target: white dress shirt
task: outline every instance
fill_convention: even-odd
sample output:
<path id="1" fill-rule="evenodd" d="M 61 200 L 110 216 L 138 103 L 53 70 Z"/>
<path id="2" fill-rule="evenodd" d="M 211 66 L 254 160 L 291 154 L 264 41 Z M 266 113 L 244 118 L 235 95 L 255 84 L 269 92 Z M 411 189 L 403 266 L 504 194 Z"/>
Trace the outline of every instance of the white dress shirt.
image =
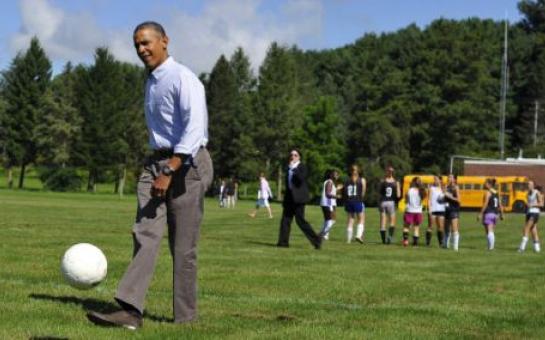
<path id="1" fill-rule="evenodd" d="M 172 57 L 168 57 L 165 61 L 150 73 L 147 80 L 145 90 L 145 111 L 146 121 L 149 133 L 149 142 L 152 149 L 173 149 L 174 153 L 180 153 L 195 156 L 201 146 L 205 146 L 208 141 L 208 116 L 204 86 L 195 74 L 186 67 L 176 62 Z"/>

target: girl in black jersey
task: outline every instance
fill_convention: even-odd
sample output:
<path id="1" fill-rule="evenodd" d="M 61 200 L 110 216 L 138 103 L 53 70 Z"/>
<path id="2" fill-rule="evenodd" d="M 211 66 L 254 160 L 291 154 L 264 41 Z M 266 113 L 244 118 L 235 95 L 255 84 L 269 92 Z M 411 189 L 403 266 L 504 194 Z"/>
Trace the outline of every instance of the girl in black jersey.
<path id="1" fill-rule="evenodd" d="M 538 234 L 537 224 L 539 220 L 541 208 L 544 204 L 544 200 L 542 192 L 541 187 L 535 185 L 534 181 L 530 180 L 528 183 L 527 206 L 526 221 L 522 230 L 523 235 L 521 243 L 518 250 L 521 253 L 525 251 L 526 246 L 529 239 L 529 234 L 532 234 L 534 249 L 535 252 L 540 252 L 541 249 Z"/>
<path id="2" fill-rule="evenodd" d="M 459 242 L 459 222 L 460 202 L 459 198 L 460 196 L 456 178 L 453 174 L 449 174 L 447 184 L 444 195 L 445 205 L 445 238 L 443 244 L 444 248 L 449 248 L 450 244 L 451 235 L 452 233 L 453 245 L 453 249 L 458 252 Z"/>
<path id="3" fill-rule="evenodd" d="M 380 233 L 383 244 L 389 244 L 393 241 L 393 237 L 395 229 L 396 219 L 396 207 L 395 205 L 398 198 L 401 197 L 401 191 L 399 182 L 393 177 L 394 170 L 392 166 L 388 166 L 385 171 L 386 173 L 384 178 L 380 183 L 379 193 L 380 195 L 379 207 L 380 215 Z M 387 237 L 386 233 L 386 228 L 387 222 L 389 226 Z"/>
<path id="4" fill-rule="evenodd" d="M 496 180 L 492 178 L 488 178 L 485 182 L 485 186 L 486 192 L 483 198 L 483 205 L 479 215 L 477 215 L 477 220 L 481 219 L 487 236 L 488 246 L 488 250 L 493 250 L 495 245 L 495 236 L 494 232 L 497 222 L 498 217 L 503 220 L 503 209 L 499 195 L 495 188 Z"/>
<path id="5" fill-rule="evenodd" d="M 359 243 L 363 243 L 363 237 L 365 226 L 365 206 L 363 201 L 366 190 L 366 182 L 364 178 L 360 176 L 358 165 L 352 165 L 350 168 L 350 176 L 343 185 L 343 198 L 346 211 L 348 215 L 347 228 L 347 243 L 351 242 L 353 234 L 353 226 L 356 219 L 358 220 L 356 238 L 355 238 Z"/>

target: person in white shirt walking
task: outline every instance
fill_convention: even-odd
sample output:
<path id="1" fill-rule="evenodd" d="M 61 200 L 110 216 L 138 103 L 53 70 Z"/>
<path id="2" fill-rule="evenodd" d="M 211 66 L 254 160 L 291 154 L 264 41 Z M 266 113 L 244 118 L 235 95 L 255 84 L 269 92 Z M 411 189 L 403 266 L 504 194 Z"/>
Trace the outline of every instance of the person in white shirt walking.
<path id="1" fill-rule="evenodd" d="M 528 209 L 526 215 L 526 222 L 524 226 L 522 231 L 523 235 L 521 243 L 518 250 L 520 252 L 524 252 L 529 238 L 529 234 L 532 234 L 534 249 L 535 252 L 540 252 L 541 250 L 539 238 L 538 233 L 537 224 L 539 220 L 541 208 L 544 202 L 543 195 L 540 187 L 536 187 L 534 181 L 530 180 L 528 183 L 528 196 L 527 194 Z"/>
<path id="2" fill-rule="evenodd" d="M 205 147 L 208 141 L 208 117 L 204 86 L 195 74 L 169 56 L 167 48 L 169 40 L 162 26 L 155 22 L 144 22 L 136 27 L 133 34 L 134 45 L 138 55 L 149 71 L 145 87 L 145 116 L 149 134 L 149 143 L 153 153 L 146 161 L 142 174 L 138 180 L 136 221 L 133 227 L 133 258 L 119 284 L 115 298 L 123 310 L 108 314 L 89 312 L 87 317 L 95 324 L 135 329 L 142 326 L 145 298 L 153 273 L 163 234 L 167 225 L 170 250 L 173 260 L 173 302 L 175 323 L 184 323 L 197 320 L 197 244 L 203 213 L 204 195 L 213 178 L 212 160 Z"/>
<path id="3" fill-rule="evenodd" d="M 259 182 L 258 197 L 255 208 L 249 215 L 250 217 L 255 218 L 259 208 L 264 207 L 267 209 L 268 214 L 269 218 L 273 218 L 272 211 L 269 203 L 269 199 L 273 197 L 273 195 L 268 182 L 265 176 L 265 172 L 261 172 L 259 176 Z"/>
<path id="4" fill-rule="evenodd" d="M 324 219 L 324 223 L 321 230 L 319 234 L 323 239 L 328 240 L 329 238 L 329 233 L 336 221 L 337 191 L 336 182 L 339 176 L 338 172 L 335 170 L 327 170 L 325 176 L 325 180 L 322 187 L 322 192 L 320 201 L 320 205 L 322 210 Z"/>

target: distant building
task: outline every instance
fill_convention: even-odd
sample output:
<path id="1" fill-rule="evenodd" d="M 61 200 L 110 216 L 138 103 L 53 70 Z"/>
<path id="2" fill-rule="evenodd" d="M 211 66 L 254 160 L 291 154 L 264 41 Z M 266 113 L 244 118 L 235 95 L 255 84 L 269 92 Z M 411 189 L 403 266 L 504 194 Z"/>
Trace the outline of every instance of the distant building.
<path id="1" fill-rule="evenodd" d="M 469 176 L 525 176 L 532 180 L 534 180 L 536 184 L 545 187 L 545 159 L 537 158 L 508 158 L 505 160 L 478 160 L 464 159 L 464 175 Z"/>

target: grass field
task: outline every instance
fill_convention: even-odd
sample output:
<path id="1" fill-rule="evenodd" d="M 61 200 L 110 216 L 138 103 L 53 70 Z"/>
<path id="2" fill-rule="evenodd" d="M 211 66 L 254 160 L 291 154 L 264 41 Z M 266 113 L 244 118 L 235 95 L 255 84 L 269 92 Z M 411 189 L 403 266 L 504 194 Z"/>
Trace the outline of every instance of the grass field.
<path id="1" fill-rule="evenodd" d="M 46 337 L 78 339 L 155 338 L 159 339 L 206 338 L 249 339 L 256 338 L 291 339 L 434 338 L 514 339 L 545 338 L 545 254 L 534 254 L 530 249 L 524 254 L 516 253 L 523 216 L 512 214 L 497 229 L 497 250 L 486 252 L 486 240 L 473 212 L 462 214 L 460 251 L 456 253 L 438 248 L 434 238 L 433 247 L 403 248 L 398 244 L 387 246 L 379 244 L 377 209 L 368 209 L 366 245 L 345 244 L 345 215 L 342 211 L 330 239 L 319 252 L 313 249 L 295 225 L 292 231 L 291 249 L 279 249 L 273 246 L 277 237 L 279 206 L 272 206 L 276 215 L 272 221 L 266 218 L 264 213 L 254 220 L 246 216 L 254 202 L 240 202 L 236 209 L 219 209 L 215 201 L 207 200 L 199 253 L 199 298 L 200 320 L 194 324 L 180 326 L 171 323 L 171 261 L 165 241 L 148 296 L 144 327 L 136 332 L 119 329 L 94 327 L 85 317 L 86 309 L 111 310 L 116 285 L 130 259 L 132 249 L 131 228 L 135 210 L 135 199 L 129 196 L 121 200 L 114 195 L 70 194 L 0 190 L 0 339 L 22 339 Z M 90 242 L 102 248 L 109 260 L 109 275 L 102 284 L 90 291 L 78 291 L 63 283 L 59 271 L 60 257 L 69 246 L 79 242 Z M 316 229 L 322 221 L 318 207 L 307 207 L 308 218 Z"/>

